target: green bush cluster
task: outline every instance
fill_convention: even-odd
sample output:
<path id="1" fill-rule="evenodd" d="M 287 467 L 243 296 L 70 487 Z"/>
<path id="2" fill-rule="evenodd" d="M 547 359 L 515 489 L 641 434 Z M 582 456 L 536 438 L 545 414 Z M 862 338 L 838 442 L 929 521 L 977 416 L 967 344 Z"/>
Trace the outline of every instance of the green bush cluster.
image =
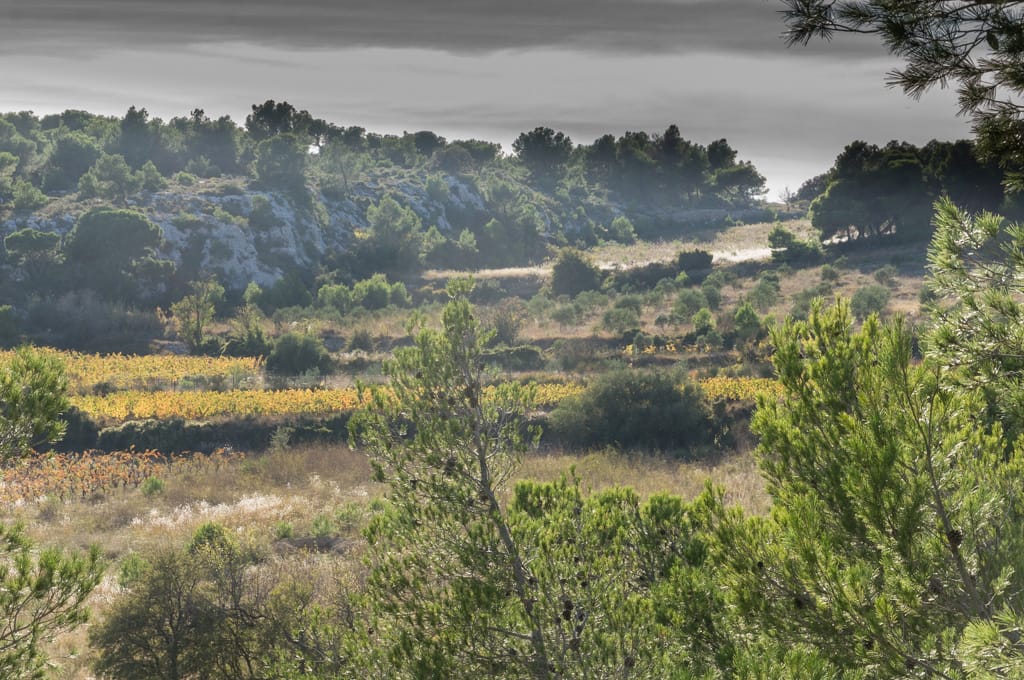
<path id="1" fill-rule="evenodd" d="M 598 376 L 581 395 L 562 401 L 550 415 L 550 430 L 557 439 L 571 446 L 582 447 L 614 445 L 626 448 L 641 448 L 678 451 L 709 443 L 713 438 L 714 428 L 708 407 L 699 389 L 690 383 L 680 386 L 677 376 L 627 369 L 621 369 Z"/>

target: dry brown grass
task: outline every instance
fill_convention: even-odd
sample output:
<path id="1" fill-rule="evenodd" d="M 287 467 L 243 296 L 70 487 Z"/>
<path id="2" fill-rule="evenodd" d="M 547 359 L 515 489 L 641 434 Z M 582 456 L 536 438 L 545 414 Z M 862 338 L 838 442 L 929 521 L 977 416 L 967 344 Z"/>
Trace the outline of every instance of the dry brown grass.
<path id="1" fill-rule="evenodd" d="M 288 448 L 224 465 L 166 475 L 164 492 L 147 496 L 136 488 L 89 500 L 62 502 L 53 498 L 25 502 L 5 510 L 0 521 L 23 521 L 38 543 L 80 550 L 97 543 L 110 565 L 106 578 L 90 599 L 95 620 L 101 620 L 107 607 L 120 595 L 117 577 L 122 559 L 133 553 L 148 554 L 163 548 L 185 545 L 197 527 L 206 520 L 220 522 L 248 542 L 270 548 L 282 523 L 292 526 L 295 536 L 310 535 L 314 518 L 321 514 L 333 518 L 337 533 L 355 542 L 349 554 L 331 559 L 334 569 L 356 574 L 362 549 L 361 531 L 371 513 L 371 501 L 386 494 L 386 488 L 371 481 L 371 470 L 366 455 L 342 445 Z M 746 512 L 763 513 L 769 505 L 763 484 L 750 454 L 721 455 L 705 461 L 680 461 L 656 455 L 622 454 L 611 449 L 578 455 L 560 451 L 527 455 L 516 478 L 551 482 L 574 467 L 585 488 L 594 490 L 630 485 L 644 498 L 661 491 L 692 498 L 701 492 L 707 479 L 725 489 L 727 503 L 740 505 Z M 76 680 L 90 678 L 91 653 L 86 625 L 54 641 L 48 648 L 56 667 L 54 677 Z M 288 569 L 313 568 L 304 561 L 311 558 L 300 554 L 272 559 L 294 560 L 280 567 Z"/>
<path id="2" fill-rule="evenodd" d="M 738 505 L 749 513 L 762 514 L 768 510 L 769 501 L 762 478 L 752 455 L 748 453 L 737 453 L 712 457 L 706 460 L 684 461 L 659 455 L 627 454 L 610 448 L 581 455 L 562 452 L 538 454 L 527 457 L 518 477 L 542 481 L 554 481 L 573 468 L 585 488 L 595 491 L 617 486 L 632 487 L 643 499 L 659 493 L 668 493 L 691 499 L 700 493 L 708 481 L 724 489 L 726 502 L 731 505 Z"/>

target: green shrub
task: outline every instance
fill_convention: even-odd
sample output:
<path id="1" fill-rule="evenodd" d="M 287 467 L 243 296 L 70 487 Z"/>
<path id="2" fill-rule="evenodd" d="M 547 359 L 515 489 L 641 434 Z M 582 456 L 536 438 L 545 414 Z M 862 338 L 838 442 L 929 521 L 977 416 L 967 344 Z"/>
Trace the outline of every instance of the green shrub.
<path id="1" fill-rule="evenodd" d="M 716 329 L 717 324 L 714 316 L 710 310 L 705 307 L 693 314 L 691 321 L 694 327 L 694 331 L 697 336 L 702 336 Z"/>
<path id="2" fill-rule="evenodd" d="M 800 240 L 791 232 L 787 230 L 780 224 L 776 224 L 768 237 L 774 261 L 796 264 L 805 264 L 819 261 L 822 255 L 821 244 L 815 240 Z"/>
<path id="3" fill-rule="evenodd" d="M 615 272 L 611 279 L 611 287 L 618 291 L 629 292 L 636 292 L 654 289 L 664 279 L 675 280 L 680 272 L 674 263 L 653 262 L 645 265 Z"/>
<path id="4" fill-rule="evenodd" d="M 876 281 L 883 286 L 892 287 L 896 282 L 896 276 L 898 275 L 898 271 L 896 267 L 892 265 L 885 265 L 875 271 L 873 275 Z"/>
<path id="5" fill-rule="evenodd" d="M 353 293 L 351 289 L 343 284 L 325 284 L 319 288 L 316 295 L 316 299 L 318 306 L 332 308 L 343 314 L 347 313 L 352 307 L 353 303 Z"/>
<path id="6" fill-rule="evenodd" d="M 291 539 L 294 535 L 294 530 L 292 524 L 283 520 L 276 523 L 274 527 L 274 534 L 276 539 L 278 540 Z"/>
<path id="7" fill-rule="evenodd" d="M 412 305 L 412 300 L 408 292 L 406 285 L 402 282 L 394 282 L 389 289 L 389 304 L 400 307 L 408 307 Z"/>
<path id="8" fill-rule="evenodd" d="M 873 313 L 881 314 L 889 302 L 890 292 L 884 285 L 872 284 L 858 289 L 851 298 L 850 307 L 856 317 L 863 320 Z"/>
<path id="9" fill-rule="evenodd" d="M 711 271 L 713 258 L 712 254 L 706 251 L 700 250 L 693 251 L 681 251 L 677 257 L 677 270 L 686 273 L 689 280 L 696 282 L 700 281 Z"/>
<path id="10" fill-rule="evenodd" d="M 562 401 L 550 415 L 551 430 L 561 441 L 569 445 L 583 447 L 613 445 L 629 448 L 646 447 L 661 449 L 675 449 L 707 443 L 713 437 L 709 410 L 699 389 L 691 384 L 680 387 L 675 377 L 667 374 L 622 369 L 599 376 L 581 395 Z"/>
<path id="11" fill-rule="evenodd" d="M 701 286 L 701 291 L 704 295 L 708 307 L 713 310 L 717 310 L 721 303 L 721 287 L 711 282 L 709 277 Z"/>
<path id="12" fill-rule="evenodd" d="M 690 317 L 700 309 L 708 306 L 708 302 L 703 292 L 696 289 L 684 289 L 678 294 L 673 307 L 673 314 L 681 319 L 685 319 Z"/>
<path id="13" fill-rule="evenodd" d="M 166 487 L 165 482 L 161 479 L 154 476 L 150 476 L 143 481 L 140 487 L 141 492 L 147 497 L 162 494 Z"/>
<path id="14" fill-rule="evenodd" d="M 129 588 L 139 581 L 143 577 L 150 567 L 149 563 L 137 553 L 133 552 L 126 556 L 121 563 L 118 576 L 118 584 L 123 588 Z"/>
<path id="15" fill-rule="evenodd" d="M 482 357 L 485 362 L 507 371 L 521 371 L 538 370 L 544 367 L 544 359 L 542 351 L 538 347 L 531 345 L 523 345 L 514 347 L 504 346 L 483 351 Z"/>
<path id="16" fill-rule="evenodd" d="M 280 375 L 296 376 L 317 371 L 321 374 L 329 373 L 332 369 L 332 361 L 325 347 L 319 338 L 307 334 L 287 333 L 275 340 L 273 349 L 267 358 L 266 367 L 268 371 Z"/>
<path id="17" fill-rule="evenodd" d="M 227 551 L 236 547 L 236 541 L 224 525 L 208 520 L 196 528 L 187 547 L 188 553 L 194 553 L 204 550 L 211 550 L 217 552 Z"/>
<path id="18" fill-rule="evenodd" d="M 370 278 L 356 282 L 353 288 L 353 299 L 355 303 L 369 310 L 376 310 L 386 308 L 390 302 L 391 288 L 385 275 L 377 273 Z"/>
<path id="19" fill-rule="evenodd" d="M 762 312 L 766 311 L 776 303 L 778 299 L 780 291 L 780 284 L 779 275 L 775 272 L 766 272 L 762 274 L 757 283 L 747 296 L 747 300 L 755 307 Z"/>
<path id="20" fill-rule="evenodd" d="M 367 329 L 357 329 L 353 334 L 348 344 L 348 351 L 355 351 L 374 352 L 374 340 L 372 335 Z"/>
<path id="21" fill-rule="evenodd" d="M 276 281 L 270 288 L 262 290 L 257 300 L 257 304 L 263 312 L 269 315 L 280 309 L 290 307 L 308 307 L 312 302 L 312 296 L 298 272 L 292 271 Z"/>
<path id="22" fill-rule="evenodd" d="M 559 254 L 557 259 L 552 268 L 551 288 L 554 295 L 566 295 L 573 297 L 585 291 L 600 289 L 603 276 L 601 272 L 589 259 L 586 255 L 576 249 L 562 249 Z"/>
<path id="23" fill-rule="evenodd" d="M 840 274 L 838 270 L 831 264 L 824 264 L 821 269 L 820 274 L 822 282 L 835 282 L 839 280 Z"/>
<path id="24" fill-rule="evenodd" d="M 815 298 L 827 298 L 832 292 L 831 286 L 826 283 L 819 283 L 796 293 L 793 297 L 793 301 L 790 314 L 797 318 L 806 318 L 809 314 L 811 303 Z"/>
<path id="25" fill-rule="evenodd" d="M 627 244 L 632 244 L 637 240 L 637 236 L 634 225 L 629 219 L 624 216 L 618 216 L 612 222 L 607 230 L 607 235 L 610 240 L 620 243 Z"/>
<path id="26" fill-rule="evenodd" d="M 640 327 L 640 315 L 635 309 L 628 307 L 616 307 L 605 312 L 602 319 L 602 326 L 607 330 L 617 334 L 622 334 Z"/>
<path id="27" fill-rule="evenodd" d="M 331 536 L 335 534 L 335 528 L 333 520 L 330 516 L 323 514 L 318 514 L 313 519 L 311 527 L 311 534 L 315 537 L 321 538 Z"/>

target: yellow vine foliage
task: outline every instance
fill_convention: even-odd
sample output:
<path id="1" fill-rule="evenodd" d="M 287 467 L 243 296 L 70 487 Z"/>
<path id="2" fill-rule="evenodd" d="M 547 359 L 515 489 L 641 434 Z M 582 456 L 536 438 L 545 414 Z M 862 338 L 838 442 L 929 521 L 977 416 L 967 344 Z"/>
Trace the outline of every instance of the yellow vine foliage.
<path id="1" fill-rule="evenodd" d="M 755 401 L 758 394 L 764 394 L 769 397 L 778 399 L 782 397 L 782 388 L 780 383 L 773 379 L 765 378 L 737 377 L 716 377 L 699 381 L 700 385 L 708 399 L 712 401 Z"/>
<path id="2" fill-rule="evenodd" d="M 161 388 L 187 378 L 224 379 L 228 378 L 241 379 L 258 376 L 262 369 L 262 358 L 249 358 L 164 355 L 87 354 L 38 347 L 40 352 L 57 358 L 63 362 L 69 382 L 69 388 L 72 393 L 80 393 L 90 391 L 98 385 L 106 385 L 113 389 L 126 389 L 141 390 Z M 0 351 L 0 371 L 13 359 L 14 351 Z"/>
<path id="3" fill-rule="evenodd" d="M 179 418 L 195 420 L 217 417 L 246 417 L 298 415 L 321 416 L 352 410 L 361 406 L 356 388 L 335 389 L 235 390 L 219 391 L 164 391 L 156 392 L 128 390 L 102 395 L 80 395 L 71 397 L 71 404 L 96 420 L 103 422 L 121 422 L 126 420 Z M 760 392 L 776 398 L 781 397 L 781 386 L 773 379 L 716 377 L 699 381 L 709 400 L 754 401 Z M 580 394 L 584 388 L 580 383 L 544 383 L 536 386 L 537 407 L 550 408 L 567 398 Z"/>

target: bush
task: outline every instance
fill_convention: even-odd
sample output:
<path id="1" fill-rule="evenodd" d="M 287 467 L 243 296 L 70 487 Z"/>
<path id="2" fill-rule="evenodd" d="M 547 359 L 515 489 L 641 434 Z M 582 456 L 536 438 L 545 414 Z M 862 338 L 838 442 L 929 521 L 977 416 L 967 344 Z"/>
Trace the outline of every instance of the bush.
<path id="1" fill-rule="evenodd" d="M 885 265 L 874 272 L 873 276 L 878 283 L 884 286 L 891 287 L 896 283 L 896 276 L 898 275 L 898 271 L 896 267 L 892 265 Z"/>
<path id="2" fill-rule="evenodd" d="M 773 260 L 778 262 L 797 263 L 805 264 L 818 261 L 822 255 L 821 244 L 813 240 L 800 240 L 791 232 L 785 229 L 781 224 L 777 224 L 770 233 L 768 238 L 772 253 Z"/>
<path id="3" fill-rule="evenodd" d="M 374 352 L 374 340 L 372 335 L 367 329 L 359 329 L 354 332 L 349 342 L 348 347 L 348 351 L 355 351 Z"/>
<path id="4" fill-rule="evenodd" d="M 695 289 L 685 289 L 679 293 L 674 304 L 673 311 L 674 315 L 681 319 L 685 319 L 690 317 L 700 309 L 708 306 L 708 302 L 703 292 Z"/>
<path id="5" fill-rule="evenodd" d="M 609 310 L 603 315 L 602 322 L 603 327 L 607 330 L 617 334 L 622 334 L 640 328 L 640 315 L 635 309 L 628 307 L 616 307 Z"/>
<path id="6" fill-rule="evenodd" d="M 840 278 L 840 273 L 832 264 L 824 264 L 821 269 L 820 274 L 822 282 L 837 282 Z"/>
<path id="7" fill-rule="evenodd" d="M 701 285 L 701 290 L 707 302 L 707 307 L 713 310 L 717 310 L 721 303 L 721 287 L 710 282 L 710 278 Z"/>
<path id="8" fill-rule="evenodd" d="M 482 352 L 482 357 L 485 362 L 507 371 L 526 371 L 542 369 L 545 363 L 542 351 L 538 347 L 530 345 L 512 347 L 504 346 Z"/>
<path id="9" fill-rule="evenodd" d="M 620 243 L 627 244 L 632 244 L 637 240 L 637 236 L 634 225 L 629 219 L 624 216 L 618 216 L 612 222 L 607 231 L 607 235 L 610 240 Z"/>
<path id="10" fill-rule="evenodd" d="M 148 497 L 161 494 L 165 490 L 166 486 L 164 481 L 158 477 L 150 476 L 142 482 L 140 489 L 143 494 Z"/>
<path id="11" fill-rule="evenodd" d="M 562 401 L 550 415 L 551 431 L 565 444 L 581 447 L 615 445 L 628 448 L 643 447 L 662 449 L 675 449 L 707 443 L 711 440 L 712 428 L 709 409 L 699 389 L 691 384 L 680 387 L 674 376 L 623 369 L 599 376 L 581 395 Z"/>
<path id="12" fill-rule="evenodd" d="M 353 299 L 355 303 L 369 310 L 376 310 L 386 308 L 390 302 L 391 288 L 384 274 L 374 274 L 371 278 L 356 282 L 353 288 Z"/>
<path id="13" fill-rule="evenodd" d="M 775 272 L 765 272 L 760 278 L 755 286 L 747 296 L 748 301 L 759 310 L 762 312 L 766 311 L 775 304 L 778 299 L 780 291 L 780 283 L 778 274 Z"/>
<path id="14" fill-rule="evenodd" d="M 677 257 L 677 269 L 682 272 L 685 272 L 690 280 L 702 280 L 705 275 L 711 270 L 713 258 L 712 254 L 706 251 L 700 250 L 694 251 L 681 251 Z"/>
<path id="15" fill-rule="evenodd" d="M 620 291 L 643 291 L 653 289 L 663 280 L 675 280 L 680 272 L 674 263 L 653 262 L 643 266 L 619 271 L 613 275 L 611 284 L 614 289 Z"/>
<path id="16" fill-rule="evenodd" d="M 586 255 L 576 249 L 562 249 L 552 269 L 551 288 L 554 295 L 566 295 L 573 297 L 584 291 L 595 290 L 600 288 L 602 280 L 602 273 L 589 259 Z"/>
<path id="17" fill-rule="evenodd" d="M 295 376 L 316 371 L 322 374 L 331 372 L 333 363 L 321 340 L 308 334 L 286 333 L 278 338 L 274 343 L 274 347 L 267 358 L 266 367 L 269 372 L 281 375 Z"/>
<path id="18" fill-rule="evenodd" d="M 860 288 L 855 292 L 851 300 L 850 307 L 857 318 L 864 320 L 873 313 L 881 314 L 884 310 L 889 301 L 890 293 L 889 289 L 884 286 L 876 284 L 873 284 Z"/>

